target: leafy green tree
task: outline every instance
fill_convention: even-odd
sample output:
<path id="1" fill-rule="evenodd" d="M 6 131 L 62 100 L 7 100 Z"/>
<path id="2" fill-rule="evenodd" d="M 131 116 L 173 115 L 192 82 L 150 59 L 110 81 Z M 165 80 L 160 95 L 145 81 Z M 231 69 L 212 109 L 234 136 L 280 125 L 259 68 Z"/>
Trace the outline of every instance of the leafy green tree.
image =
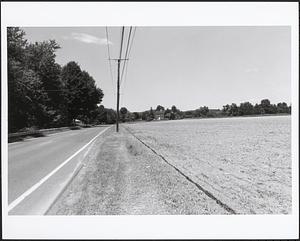
<path id="1" fill-rule="evenodd" d="M 95 84 L 95 80 L 86 71 L 82 71 L 82 77 L 81 75 L 83 85 L 81 87 L 82 99 L 81 110 L 81 114 L 87 121 L 88 122 L 92 117 L 93 110 L 97 109 L 97 105 L 101 102 L 103 97 L 103 93 L 101 89 L 97 88 Z"/>
<path id="2" fill-rule="evenodd" d="M 270 101 L 268 99 L 265 99 L 261 100 L 261 107 L 262 109 L 263 107 L 264 113 L 268 114 L 272 114 L 277 113 L 277 110 L 276 105 L 271 105 Z"/>
<path id="3" fill-rule="evenodd" d="M 164 111 L 165 110 L 163 106 L 159 105 L 156 107 L 156 111 Z"/>
<path id="4" fill-rule="evenodd" d="M 126 116 L 128 112 L 127 108 L 123 107 L 120 109 L 120 120 L 121 118 L 122 122 L 125 122 Z"/>
<path id="5" fill-rule="evenodd" d="M 84 84 L 82 81 L 82 72 L 79 66 L 76 62 L 72 61 L 68 63 L 62 68 L 61 76 L 64 87 L 65 95 L 66 99 L 67 119 L 70 124 L 81 114 L 81 106 L 82 100 L 81 98 L 83 94 L 81 88 Z"/>
<path id="6" fill-rule="evenodd" d="M 169 119 L 170 117 L 171 110 L 167 108 L 164 112 L 164 117 L 165 119 Z"/>
<path id="7" fill-rule="evenodd" d="M 239 115 L 250 115 L 254 113 L 254 109 L 252 104 L 249 102 L 243 102 L 245 103 L 241 103 L 239 109 Z"/>
<path id="8" fill-rule="evenodd" d="M 65 94 L 63 91 L 63 84 L 61 80 L 61 66 L 55 62 L 55 52 L 60 48 L 58 44 L 53 39 L 48 41 L 38 42 L 29 44 L 26 49 L 27 51 L 27 55 L 26 60 L 28 68 L 32 69 L 39 77 L 41 81 L 44 92 L 46 93 L 48 98 L 45 104 L 49 110 L 48 113 L 51 114 L 50 119 L 45 121 L 45 126 L 57 126 L 67 124 L 65 100 Z"/>
<path id="9" fill-rule="evenodd" d="M 11 28 L 7 28 L 7 38 L 8 60 L 8 126 L 9 132 L 13 132 L 25 127 L 36 125 L 38 126 L 42 124 L 44 118 L 47 119 L 49 113 L 46 106 L 44 104 L 47 96 L 43 91 L 42 82 L 37 74 L 27 66 L 27 62 L 26 60 L 28 55 L 27 48 L 27 42 L 25 38 L 25 32 L 18 28 L 9 27 Z"/>
<path id="10" fill-rule="evenodd" d="M 255 104 L 253 110 L 254 108 L 254 114 L 264 114 L 265 112 L 261 105 L 259 104 Z"/>
<path id="11" fill-rule="evenodd" d="M 24 64 L 26 56 L 26 51 L 27 41 L 25 38 L 25 32 L 19 28 L 17 27 L 8 27 L 7 30 L 7 40 L 8 62 L 14 61 L 20 64 Z"/>
<path id="12" fill-rule="evenodd" d="M 174 104 L 171 108 L 171 110 L 174 114 L 175 113 L 178 111 L 175 105 Z"/>
<path id="13" fill-rule="evenodd" d="M 277 106 L 277 112 L 280 113 L 289 113 L 289 108 L 287 104 L 288 103 L 283 102 L 282 103 L 278 103 Z"/>
<path id="14" fill-rule="evenodd" d="M 171 120 L 175 120 L 176 116 L 174 112 L 171 112 L 169 118 Z"/>
<path id="15" fill-rule="evenodd" d="M 60 48 L 58 44 L 53 40 L 48 40 L 50 41 L 37 42 L 33 44 L 29 44 L 27 47 L 28 56 L 26 61 L 27 61 L 28 67 L 38 74 L 41 80 L 43 87 L 49 98 L 49 104 L 53 105 L 54 108 L 59 108 L 59 104 L 63 101 L 63 93 L 61 93 L 62 87 L 63 87 L 61 79 L 60 80 L 61 69 L 60 65 L 55 62 L 55 56 L 56 58 L 55 52 Z"/>
<path id="16" fill-rule="evenodd" d="M 151 121 L 155 118 L 153 109 L 152 108 L 151 106 L 147 120 L 150 121 Z"/>
<path id="17" fill-rule="evenodd" d="M 233 102 L 230 106 L 229 112 L 231 116 L 238 116 L 239 114 L 239 110 L 238 106 L 234 103 Z"/>
<path id="18" fill-rule="evenodd" d="M 208 112 L 209 112 L 209 108 L 206 106 L 202 106 L 204 107 L 200 107 L 199 110 L 201 116 L 207 116 Z"/>
<path id="19" fill-rule="evenodd" d="M 55 62 L 55 53 L 59 47 L 57 43 L 53 40 L 33 43 L 27 43 L 25 36 L 25 32 L 18 28 L 7 28 L 8 70 L 8 104 L 9 132 L 16 131 L 25 127 L 36 126 L 40 128 L 61 126 L 69 124 L 76 118 L 80 118 L 85 123 L 91 122 L 97 115 L 97 104 L 101 102 L 103 95 L 102 90 L 96 87 L 94 79 L 86 72 L 81 70 L 77 63 L 73 62 L 68 63 L 62 70 L 60 65 Z"/>
<path id="20" fill-rule="evenodd" d="M 192 110 L 187 110 L 189 111 L 185 111 L 184 114 L 185 118 L 190 118 L 194 117 L 194 111 Z"/>
<path id="21" fill-rule="evenodd" d="M 116 123 L 116 119 L 117 115 L 115 110 L 111 109 L 107 109 L 106 111 L 107 115 L 106 123 L 108 124 L 112 124 Z"/>
<path id="22" fill-rule="evenodd" d="M 133 112 L 133 120 L 137 120 L 141 118 L 140 114 L 137 112 Z"/>
<path id="23" fill-rule="evenodd" d="M 80 117 L 86 120 L 90 120 L 90 114 L 97 106 L 97 104 L 101 103 L 103 96 L 103 91 L 95 86 L 95 81 L 86 71 L 82 71 L 79 65 L 76 62 L 72 61 L 66 65 L 62 68 L 62 72 L 61 76 L 63 83 L 66 95 L 66 101 L 68 116 L 69 124 L 76 118 Z"/>
<path id="24" fill-rule="evenodd" d="M 141 120 L 147 120 L 149 113 L 149 111 L 146 111 L 142 112 L 141 118 L 143 119 Z"/>
<path id="25" fill-rule="evenodd" d="M 230 105 L 226 104 L 225 106 L 224 104 L 222 111 L 223 115 L 229 116 L 231 113 L 230 109 Z"/>

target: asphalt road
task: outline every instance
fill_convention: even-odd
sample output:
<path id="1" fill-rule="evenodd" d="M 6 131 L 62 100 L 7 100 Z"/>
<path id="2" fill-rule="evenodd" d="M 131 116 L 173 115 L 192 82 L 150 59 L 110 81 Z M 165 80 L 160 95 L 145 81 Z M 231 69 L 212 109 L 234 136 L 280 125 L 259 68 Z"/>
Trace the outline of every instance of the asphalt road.
<path id="1" fill-rule="evenodd" d="M 51 203 L 62 189 L 75 170 L 79 163 L 83 160 L 93 143 L 91 143 L 83 149 L 82 148 L 107 127 L 96 127 L 69 131 L 53 134 L 43 137 L 28 139 L 24 141 L 12 143 L 8 145 L 8 202 L 9 214 L 43 214 Z M 50 173 L 69 159 L 69 161 L 53 174 Z"/>

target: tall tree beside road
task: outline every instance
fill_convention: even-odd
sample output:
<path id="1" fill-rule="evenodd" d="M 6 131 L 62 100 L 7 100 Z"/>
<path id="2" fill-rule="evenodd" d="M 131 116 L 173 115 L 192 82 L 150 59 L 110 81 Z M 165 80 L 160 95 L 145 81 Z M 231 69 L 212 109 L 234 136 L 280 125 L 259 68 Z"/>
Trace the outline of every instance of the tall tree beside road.
<path id="1" fill-rule="evenodd" d="M 82 102 L 81 110 L 82 110 L 81 114 L 81 118 L 87 125 L 93 116 L 93 111 L 96 110 L 97 106 L 102 100 L 103 96 L 104 96 L 102 90 L 96 87 L 95 82 L 95 81 L 92 76 L 90 76 L 88 72 L 84 71 L 82 71 L 82 81 L 84 84 L 82 87 L 82 94 L 81 98 Z"/>
<path id="2" fill-rule="evenodd" d="M 43 87 L 39 77 L 34 71 L 27 66 L 27 58 L 28 54 L 27 49 L 27 40 L 24 38 L 25 32 L 18 28 L 7 28 L 8 65 L 8 131 L 13 132 L 22 128 L 39 124 L 39 120 L 45 116 L 47 106 L 43 105 L 48 96 L 43 92 Z"/>
<path id="3" fill-rule="evenodd" d="M 65 102 L 63 90 L 63 85 L 61 79 L 60 80 L 61 69 L 60 65 L 55 62 L 55 51 L 60 48 L 54 39 L 49 41 L 37 42 L 33 44 L 29 44 L 27 47 L 27 59 L 26 59 L 28 67 L 37 73 L 42 83 L 42 87 L 48 98 L 46 103 L 47 109 L 48 119 L 44 119 L 40 124 L 40 126 L 47 125 L 50 123 L 55 126 L 63 124 L 66 124 L 66 114 L 64 106 Z"/>
<path id="4" fill-rule="evenodd" d="M 62 69 L 61 77 L 65 88 L 66 97 L 67 101 L 67 108 L 69 116 L 69 123 L 71 123 L 74 119 L 78 118 L 82 119 L 85 123 L 89 122 L 90 116 L 91 111 L 96 109 L 97 105 L 102 101 L 103 95 L 103 91 L 95 86 L 95 81 L 86 71 L 82 71 L 79 65 L 76 62 L 72 61 L 65 65 Z"/>
<path id="5" fill-rule="evenodd" d="M 80 88 L 82 83 L 81 82 L 81 76 L 82 72 L 78 64 L 77 63 L 72 61 L 67 64 L 62 68 L 61 75 L 62 82 L 64 87 L 64 91 L 66 99 L 66 103 L 67 117 L 68 123 L 71 124 L 80 114 L 80 107 L 81 101 L 80 96 L 81 98 L 80 92 L 81 92 Z"/>
<path id="6" fill-rule="evenodd" d="M 96 87 L 94 79 L 86 72 L 81 70 L 78 64 L 74 62 L 70 62 L 63 68 L 55 62 L 55 53 L 60 46 L 54 40 L 32 43 L 27 43 L 25 36 L 25 32 L 16 27 L 8 27 L 7 32 L 8 70 L 8 129 L 9 133 L 17 131 L 24 128 L 35 126 L 39 128 L 44 128 L 65 126 L 71 123 L 73 119 L 79 118 L 86 123 L 90 122 L 97 114 L 95 111 L 98 104 L 102 101 L 103 95 L 102 90 Z"/>

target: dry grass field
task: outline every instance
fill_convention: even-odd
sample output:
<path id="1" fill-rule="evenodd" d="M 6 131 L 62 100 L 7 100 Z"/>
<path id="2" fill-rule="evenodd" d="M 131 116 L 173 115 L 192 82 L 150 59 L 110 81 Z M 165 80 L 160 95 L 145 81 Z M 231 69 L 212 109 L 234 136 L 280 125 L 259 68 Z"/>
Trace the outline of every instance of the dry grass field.
<path id="1" fill-rule="evenodd" d="M 291 116 L 270 116 L 268 117 L 250 117 L 207 119 L 147 122 L 125 125 L 126 129 L 154 150 L 188 177 L 238 213 L 243 214 L 291 214 L 292 199 L 291 188 L 292 183 L 291 174 Z"/>

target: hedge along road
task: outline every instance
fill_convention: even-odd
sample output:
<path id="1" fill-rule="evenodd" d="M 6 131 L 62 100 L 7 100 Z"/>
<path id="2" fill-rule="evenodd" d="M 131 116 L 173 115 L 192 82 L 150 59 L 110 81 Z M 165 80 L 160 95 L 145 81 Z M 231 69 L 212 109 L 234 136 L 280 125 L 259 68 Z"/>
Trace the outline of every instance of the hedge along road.
<path id="1" fill-rule="evenodd" d="M 47 136 L 10 144 L 8 146 L 8 208 L 9 214 L 25 215 L 40 214 L 44 214 L 60 192 L 64 187 L 77 169 L 89 150 L 89 147 L 93 144 L 94 140 L 106 132 L 110 127 L 95 127 L 58 133 Z"/>

